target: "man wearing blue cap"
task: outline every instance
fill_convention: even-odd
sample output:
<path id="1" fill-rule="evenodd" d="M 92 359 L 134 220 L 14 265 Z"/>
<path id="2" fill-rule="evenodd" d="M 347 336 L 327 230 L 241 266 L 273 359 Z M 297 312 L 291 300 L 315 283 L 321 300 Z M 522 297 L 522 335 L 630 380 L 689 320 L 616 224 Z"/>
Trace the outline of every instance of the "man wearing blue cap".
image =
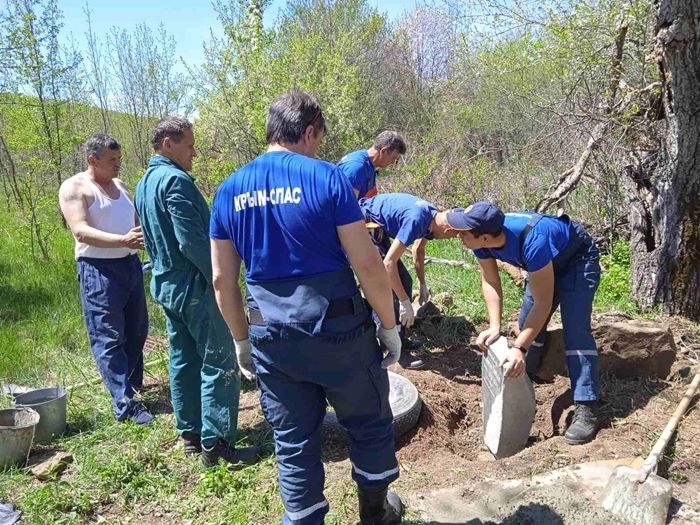
<path id="1" fill-rule="evenodd" d="M 351 183 L 356 198 L 370 198 L 377 195 L 376 180 L 376 169 L 381 168 L 387 168 L 396 162 L 400 156 L 406 153 L 406 145 L 404 139 L 397 131 L 385 130 L 378 135 L 369 149 L 362 149 L 346 154 L 338 163 L 338 167 Z"/>
<path id="2" fill-rule="evenodd" d="M 427 240 L 453 238 L 460 232 L 449 223 L 447 211 L 439 212 L 436 206 L 413 195 L 402 193 L 388 193 L 378 195 L 370 199 L 360 199 L 359 203 L 367 221 L 375 223 L 380 227 L 371 232 L 373 240 L 384 260 L 384 264 L 394 293 L 394 303 L 396 319 L 405 328 L 410 328 L 414 323 L 415 315 L 411 301 L 413 283 L 410 275 L 401 260 L 401 256 L 410 245 L 412 250 L 415 271 L 419 281 L 419 304 L 428 301 L 429 291 L 425 281 L 425 248 Z M 415 349 L 420 345 L 406 338 L 405 330 L 401 331 L 405 351 Z M 455 216 L 461 214 L 456 211 Z"/>
<path id="3" fill-rule="evenodd" d="M 501 335 L 502 291 L 496 260 L 500 260 L 528 271 L 524 297 L 519 318 L 520 334 L 510 346 L 510 352 L 505 367 L 507 376 L 518 377 L 525 370 L 534 377 L 540 364 L 547 324 L 555 309 L 560 305 L 566 350 L 566 359 L 575 405 L 574 417 L 565 434 L 566 443 L 575 445 L 589 442 L 594 438 L 598 427 L 598 406 L 599 392 L 598 351 L 591 332 L 591 316 L 593 299 L 600 280 L 599 252 L 594 241 L 584 228 L 565 215 L 557 217 L 530 212 L 504 213 L 493 204 L 481 201 L 474 204 L 465 210 L 448 218 L 453 225 L 463 230 L 459 235 L 462 243 L 473 251 L 479 261 L 482 277 L 482 287 L 491 325 L 477 337 L 477 344 L 484 349 Z"/>

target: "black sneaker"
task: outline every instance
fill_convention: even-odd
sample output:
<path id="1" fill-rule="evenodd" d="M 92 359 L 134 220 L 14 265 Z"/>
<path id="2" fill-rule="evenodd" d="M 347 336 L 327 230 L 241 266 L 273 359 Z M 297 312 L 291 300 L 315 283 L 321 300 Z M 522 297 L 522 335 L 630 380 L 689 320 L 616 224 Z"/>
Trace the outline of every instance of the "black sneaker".
<path id="1" fill-rule="evenodd" d="M 567 429 L 564 437 L 567 443 L 571 445 L 578 445 L 587 443 L 593 440 L 597 432 L 599 423 L 598 416 L 598 404 L 596 400 L 592 402 L 575 402 L 575 409 L 571 425 Z"/>
<path id="2" fill-rule="evenodd" d="M 192 455 L 197 454 L 202 452 L 201 440 L 201 436 L 193 432 L 184 431 L 181 435 L 183 441 L 184 451 L 186 455 Z"/>
<path id="3" fill-rule="evenodd" d="M 219 439 L 215 445 L 209 449 L 202 444 L 201 461 L 206 468 L 212 467 L 218 464 L 219 460 L 223 460 L 231 465 L 231 467 L 236 469 L 255 464 L 261 459 L 261 448 L 254 446 L 237 448 L 230 445 L 223 440 Z"/>

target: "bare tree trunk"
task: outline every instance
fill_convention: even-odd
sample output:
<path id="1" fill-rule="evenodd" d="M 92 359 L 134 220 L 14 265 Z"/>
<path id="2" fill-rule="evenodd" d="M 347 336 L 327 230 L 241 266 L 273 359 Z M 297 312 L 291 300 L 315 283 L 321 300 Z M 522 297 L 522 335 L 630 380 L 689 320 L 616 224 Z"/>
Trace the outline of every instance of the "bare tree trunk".
<path id="1" fill-rule="evenodd" d="M 645 308 L 660 304 L 666 313 L 683 315 L 700 322 L 700 0 L 656 0 L 657 14 L 655 22 L 655 56 L 660 69 L 665 114 L 664 135 L 656 152 L 646 157 L 635 166 L 629 166 L 625 171 L 629 184 L 634 189 L 630 214 L 632 271 L 632 292 L 639 305 Z"/>

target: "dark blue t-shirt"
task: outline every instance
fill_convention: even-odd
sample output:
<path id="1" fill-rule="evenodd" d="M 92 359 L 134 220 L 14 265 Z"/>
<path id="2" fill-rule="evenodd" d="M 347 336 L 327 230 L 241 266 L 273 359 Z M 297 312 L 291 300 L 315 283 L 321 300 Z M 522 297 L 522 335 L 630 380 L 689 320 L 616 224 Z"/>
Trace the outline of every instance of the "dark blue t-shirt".
<path id="1" fill-rule="evenodd" d="M 434 205 L 415 196 L 404 193 L 386 193 L 361 201 L 360 205 L 366 218 L 380 225 L 389 236 L 402 242 L 405 246 L 409 246 L 416 240 L 421 238 L 432 239 L 433 235 L 428 231 L 431 223 L 438 210 Z"/>
<path id="2" fill-rule="evenodd" d="M 570 221 L 548 216 L 543 216 L 527 235 L 524 242 L 522 252 L 520 248 L 520 234 L 527 224 L 532 214 L 527 212 L 505 213 L 505 220 L 503 230 L 506 239 L 504 247 L 498 248 L 487 248 L 474 250 L 475 256 L 481 259 L 494 258 L 533 272 L 541 269 L 556 257 L 567 245 L 569 241 L 569 227 Z"/>
<path id="3" fill-rule="evenodd" d="M 333 164 L 290 152 L 267 152 L 229 176 L 217 190 L 212 204 L 210 228 L 210 237 L 218 240 L 231 239 L 246 267 L 246 278 L 249 283 L 261 283 L 289 278 L 309 276 L 347 268 L 349 264 L 338 237 L 336 227 L 362 220 L 363 217 L 349 182 Z"/>
<path id="4" fill-rule="evenodd" d="M 376 188 L 376 171 L 369 157 L 367 150 L 363 149 L 346 154 L 338 163 L 338 167 L 347 178 L 354 189 L 359 191 L 358 198 L 363 198 L 367 196 L 368 192 Z"/>

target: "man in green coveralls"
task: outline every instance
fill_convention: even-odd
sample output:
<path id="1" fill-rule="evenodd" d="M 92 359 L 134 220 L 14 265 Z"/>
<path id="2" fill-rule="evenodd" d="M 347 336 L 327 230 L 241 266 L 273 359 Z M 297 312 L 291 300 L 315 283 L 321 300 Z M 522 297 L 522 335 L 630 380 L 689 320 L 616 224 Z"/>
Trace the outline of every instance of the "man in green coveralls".
<path id="1" fill-rule="evenodd" d="M 178 431 L 184 441 L 185 453 L 201 453 L 201 461 L 206 466 L 216 465 L 220 459 L 237 466 L 256 463 L 260 452 L 258 447 L 235 448 L 240 384 L 239 368 L 235 358 L 233 341 L 228 328 L 218 309 L 212 285 L 212 268 L 208 233 L 209 211 L 207 204 L 188 172 L 196 155 L 192 124 L 182 117 L 167 117 L 156 124 L 151 138 L 155 154 L 150 160 L 145 174 L 136 187 L 135 206 L 140 217 L 146 249 L 152 261 L 151 295 L 165 310 L 170 348 L 170 366 L 169 371 L 172 401 Z M 244 361 L 242 369 L 249 369 Z"/>

